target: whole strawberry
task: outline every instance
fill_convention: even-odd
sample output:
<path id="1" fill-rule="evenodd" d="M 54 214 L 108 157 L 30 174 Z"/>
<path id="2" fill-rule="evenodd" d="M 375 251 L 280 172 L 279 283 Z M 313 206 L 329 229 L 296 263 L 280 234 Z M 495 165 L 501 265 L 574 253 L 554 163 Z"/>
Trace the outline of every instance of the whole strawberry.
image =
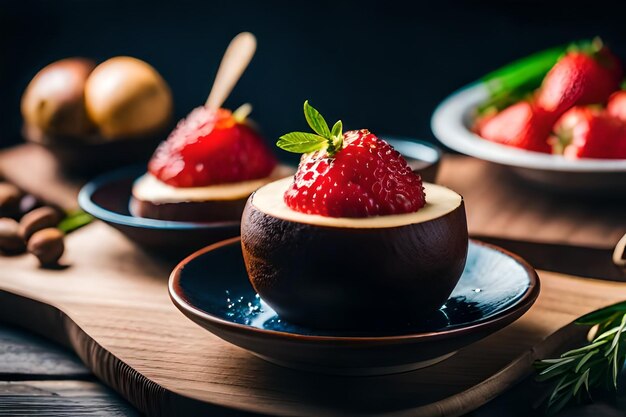
<path id="1" fill-rule="evenodd" d="M 267 177 L 276 166 L 277 160 L 258 133 L 245 123 L 245 115 L 241 117 L 224 109 L 213 110 L 203 107 L 197 107 L 186 118 L 180 121 L 175 129 L 165 141 L 158 147 L 149 164 L 148 169 L 150 173 L 161 181 L 175 187 L 198 187 L 237 182 Z"/>
<path id="2" fill-rule="evenodd" d="M 574 107 L 565 113 L 554 126 L 555 134 L 551 139 L 556 153 L 562 153 L 565 157 L 574 159 L 581 158 L 626 159 L 626 126 L 623 121 L 610 115 L 599 108 L 591 107 Z"/>
<path id="3" fill-rule="evenodd" d="M 310 126 L 316 133 L 295 132 L 282 136 L 277 144 L 282 149 L 293 152 L 304 152 L 292 185 L 285 194 L 284 200 L 288 207 L 298 212 L 333 217 L 364 217 L 417 212 L 425 203 L 425 195 L 420 176 L 413 172 L 404 158 L 386 142 L 364 129 L 342 133 L 342 124 L 340 120 L 333 126 L 332 132 L 319 112 L 305 102 L 304 107 L 305 116 Z"/>
<path id="4" fill-rule="evenodd" d="M 618 87 L 623 75 L 622 65 L 609 49 L 598 40 L 594 41 L 585 47 L 573 49 L 560 59 L 548 73 L 544 79 L 537 96 L 537 105 L 545 110 L 560 115 L 575 105 L 581 105 L 605 103 L 609 97 Z"/>
<path id="5" fill-rule="evenodd" d="M 606 110 L 608 114 L 626 122 L 626 91 L 621 90 L 616 92 L 611 95 L 608 101 Z"/>
<path id="6" fill-rule="evenodd" d="M 550 153 L 551 149 L 548 140 L 553 125 L 557 118 L 554 113 L 548 112 L 528 101 L 521 101 L 505 109 L 477 126 L 478 134 L 485 139 L 502 144 L 537 152 Z"/>

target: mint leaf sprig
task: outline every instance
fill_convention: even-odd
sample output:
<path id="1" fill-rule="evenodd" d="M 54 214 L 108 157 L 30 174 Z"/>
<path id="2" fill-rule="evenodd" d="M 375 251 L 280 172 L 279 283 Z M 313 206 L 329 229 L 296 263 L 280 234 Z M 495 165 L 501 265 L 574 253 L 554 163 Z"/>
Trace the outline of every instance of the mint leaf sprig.
<path id="1" fill-rule="evenodd" d="M 534 365 L 538 372 L 537 381 L 556 381 L 552 393 L 548 399 L 546 412 L 551 415 L 556 414 L 571 402 L 581 402 L 584 398 L 591 399 L 591 391 L 596 388 L 615 392 L 617 388 L 619 372 L 622 368 L 626 359 L 626 301 L 624 301 L 590 313 L 576 320 L 575 324 L 595 326 L 595 334 L 588 345 L 563 353 L 559 358 L 536 361 Z"/>
<path id="2" fill-rule="evenodd" d="M 280 137 L 276 144 L 280 148 L 286 151 L 296 153 L 306 153 L 326 149 L 330 157 L 335 155 L 343 147 L 343 126 L 341 120 L 337 121 L 330 130 L 329 127 L 323 116 L 305 100 L 304 104 L 304 114 L 308 124 L 315 133 L 301 132 L 294 132 L 288 133 Z"/>

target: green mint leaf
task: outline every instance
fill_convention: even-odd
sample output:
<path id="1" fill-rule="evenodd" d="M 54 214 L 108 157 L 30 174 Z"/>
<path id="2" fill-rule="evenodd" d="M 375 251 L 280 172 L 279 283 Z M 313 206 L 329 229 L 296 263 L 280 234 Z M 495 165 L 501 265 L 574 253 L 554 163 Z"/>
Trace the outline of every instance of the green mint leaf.
<path id="1" fill-rule="evenodd" d="M 331 136 L 329 142 L 328 152 L 331 157 L 335 155 L 338 151 L 342 149 L 343 145 L 343 134 L 342 130 L 343 128 L 341 119 L 335 123 L 332 129 Z"/>
<path id="2" fill-rule="evenodd" d="M 92 222 L 94 218 L 89 214 L 81 210 L 77 210 L 68 214 L 57 226 L 60 230 L 67 234 L 84 226 Z"/>
<path id="3" fill-rule="evenodd" d="M 330 139 L 331 134 L 328 125 L 322 115 L 314 108 L 308 104 L 308 99 L 304 103 L 304 112 L 307 122 L 314 132 L 326 139 Z"/>
<path id="4" fill-rule="evenodd" d="M 280 137 L 276 144 L 280 148 L 286 151 L 296 153 L 306 153 L 322 149 L 328 145 L 328 139 L 324 137 L 315 134 L 303 132 L 291 132 Z"/>
<path id="5" fill-rule="evenodd" d="M 343 130 L 342 122 L 343 121 L 339 120 L 334 125 L 331 132 L 331 136 L 334 138 L 335 137 L 342 137 L 343 135 L 342 129 Z"/>

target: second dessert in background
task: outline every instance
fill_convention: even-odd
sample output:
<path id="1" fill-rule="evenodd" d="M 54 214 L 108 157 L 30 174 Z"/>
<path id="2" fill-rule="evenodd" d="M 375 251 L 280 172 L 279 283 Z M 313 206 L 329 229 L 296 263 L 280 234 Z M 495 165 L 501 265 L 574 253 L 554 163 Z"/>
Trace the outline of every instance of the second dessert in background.
<path id="1" fill-rule="evenodd" d="M 148 172 L 137 180 L 133 187 L 130 207 L 132 215 L 163 220 L 204 222 L 239 221 L 248 196 L 262 185 L 287 174 L 277 164 L 277 160 L 261 136 L 246 121 L 251 106 L 245 104 L 233 113 L 225 109 L 210 109 L 203 106 L 197 108 L 181 121 L 165 142 L 158 147 L 148 166 Z"/>
<path id="2" fill-rule="evenodd" d="M 239 222 L 247 198 L 257 188 L 279 177 L 286 176 L 292 170 L 277 166 L 277 160 L 261 136 L 247 121 L 252 107 L 247 103 L 232 113 L 221 106 L 251 60 L 256 49 L 256 39 L 251 33 L 242 32 L 233 39 L 226 50 L 205 106 L 198 107 L 182 120 L 170 135 L 157 149 L 148 165 L 148 172 L 133 184 L 130 212 L 135 216 L 164 220 L 191 222 Z"/>

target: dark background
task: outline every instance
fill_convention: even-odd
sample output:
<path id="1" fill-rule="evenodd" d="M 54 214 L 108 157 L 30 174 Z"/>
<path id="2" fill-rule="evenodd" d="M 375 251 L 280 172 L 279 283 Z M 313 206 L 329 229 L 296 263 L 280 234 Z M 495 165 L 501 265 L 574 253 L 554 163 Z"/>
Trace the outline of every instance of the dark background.
<path id="1" fill-rule="evenodd" d="M 424 2 L 365 1 L 353 2 L 327 1 L 199 1 L 63 0 L 44 2 L 0 0 L 0 147 L 19 142 L 19 98 L 28 81 L 40 68 L 54 60 L 71 56 L 88 56 L 100 61 L 116 55 L 131 55 L 148 61 L 163 75 L 173 90 L 177 119 L 204 102 L 224 49 L 234 35 L 243 30 L 254 32 L 259 40 L 257 55 L 227 103 L 227 107 L 235 107 L 247 101 L 254 105 L 253 115 L 271 141 L 286 131 L 305 129 L 301 103 L 308 98 L 331 122 L 341 117 L 346 128 L 368 128 L 376 133 L 386 133 L 433 140 L 429 125 L 430 116 L 437 103 L 454 90 L 507 62 L 540 49 L 599 34 L 621 57 L 626 57 L 626 5 L 608 7 L 606 3 L 476 2 L 429 1 Z"/>

